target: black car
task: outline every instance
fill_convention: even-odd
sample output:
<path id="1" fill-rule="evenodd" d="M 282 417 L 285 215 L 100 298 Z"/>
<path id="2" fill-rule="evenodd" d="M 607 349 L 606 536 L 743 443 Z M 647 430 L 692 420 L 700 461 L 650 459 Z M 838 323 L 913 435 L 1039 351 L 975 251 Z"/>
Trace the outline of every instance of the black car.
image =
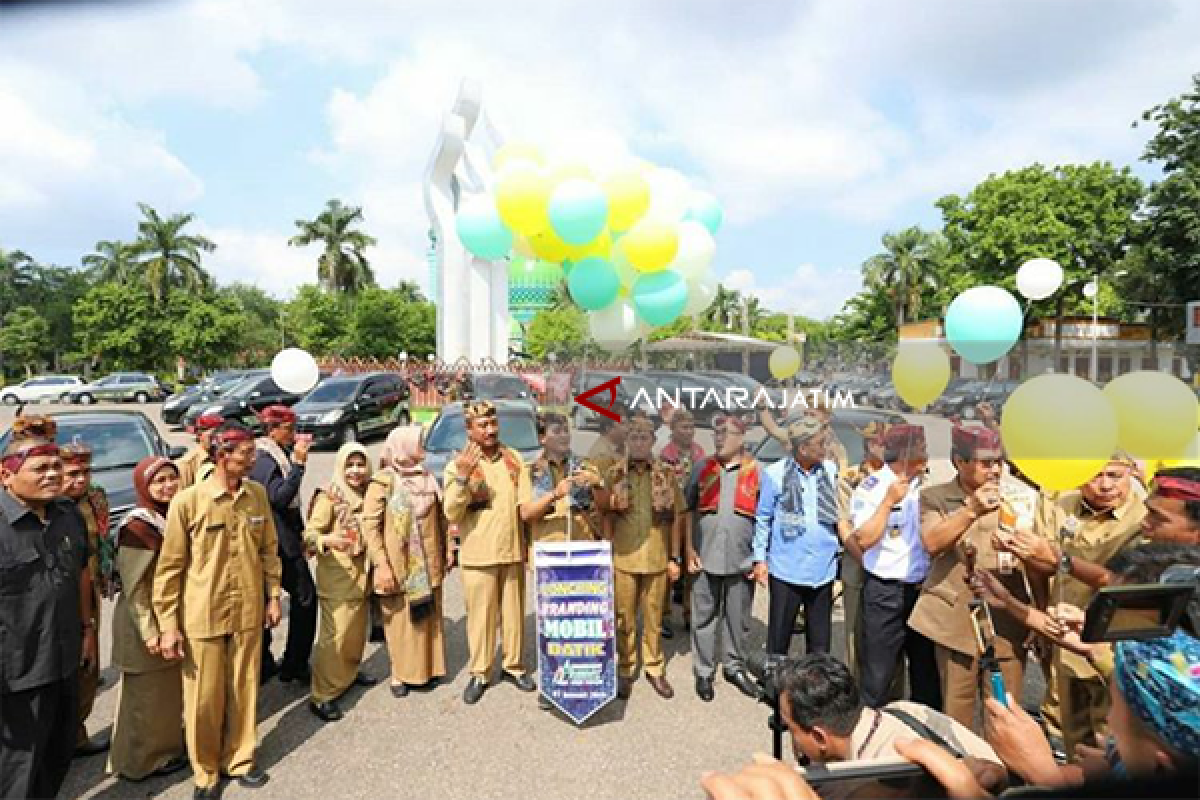
<path id="1" fill-rule="evenodd" d="M 165 423 L 172 425 L 182 424 L 188 411 L 196 405 L 201 405 L 206 408 L 243 380 L 247 373 L 243 371 L 220 374 L 193 387 L 168 397 L 162 406 L 162 418 Z"/>
<path id="2" fill-rule="evenodd" d="M 94 482 L 106 491 L 112 512 L 111 519 L 114 526 L 119 523 L 125 512 L 135 504 L 135 494 L 133 484 L 133 470 L 137 463 L 147 456 L 162 456 L 174 459 L 183 455 L 187 448 L 170 446 L 149 419 L 139 411 L 100 411 L 58 412 L 50 414 L 57 424 L 57 441 L 62 444 L 80 441 L 93 450 L 92 469 Z M 5 431 L 0 438 L 0 453 L 7 445 L 11 431 Z"/>
<path id="3" fill-rule="evenodd" d="M 408 405 L 409 389 L 404 379 L 395 373 L 376 372 L 358 375 L 333 376 L 324 380 L 292 408 L 297 415 L 297 432 L 313 435 L 314 444 L 321 446 L 338 445 L 357 441 L 373 435 L 385 435 L 395 427 L 411 424 L 411 413 Z"/>
<path id="4" fill-rule="evenodd" d="M 466 443 L 466 433 L 462 402 L 453 402 L 445 405 L 426 433 L 424 444 L 426 468 L 441 482 L 447 464 Z M 501 444 L 519 452 L 526 464 L 537 460 L 542 453 L 536 426 L 536 412 L 529 404 L 521 401 L 499 400 L 496 404 Z"/>
<path id="5" fill-rule="evenodd" d="M 898 414 L 866 409 L 837 408 L 833 413 L 832 425 L 833 433 L 846 449 L 848 464 L 853 465 L 860 464 L 864 457 L 864 443 L 860 431 L 873 421 L 889 425 L 906 423 L 906 419 Z M 755 458 L 765 465 L 775 463 L 788 455 L 785 446 L 773 436 L 768 435 L 752 449 Z"/>
<path id="6" fill-rule="evenodd" d="M 227 420 L 240 422 L 256 432 L 262 432 L 262 427 L 256 414 L 270 405 L 295 406 L 305 395 L 285 391 L 276 385 L 267 370 L 248 377 L 231 389 L 226 394 L 210 405 L 201 404 L 194 406 L 185 416 L 185 426 L 189 431 L 194 428 L 195 420 L 203 413 L 215 413 Z"/>

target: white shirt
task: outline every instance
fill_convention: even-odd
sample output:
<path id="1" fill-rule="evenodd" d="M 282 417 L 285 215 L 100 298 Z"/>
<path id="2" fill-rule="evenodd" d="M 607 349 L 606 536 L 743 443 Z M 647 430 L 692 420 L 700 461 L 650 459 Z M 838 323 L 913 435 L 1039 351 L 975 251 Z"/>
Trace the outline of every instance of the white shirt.
<path id="1" fill-rule="evenodd" d="M 904 499 L 892 509 L 888 517 L 882 539 L 863 554 L 863 568 L 876 577 L 885 580 L 899 580 L 909 583 L 923 582 L 930 568 L 930 559 L 920 539 L 919 481 L 914 481 Z M 869 476 L 855 489 L 851 501 L 851 520 L 855 529 L 862 527 L 874 514 L 884 500 L 890 485 L 896 481 L 896 474 L 886 465 L 880 470 Z"/>

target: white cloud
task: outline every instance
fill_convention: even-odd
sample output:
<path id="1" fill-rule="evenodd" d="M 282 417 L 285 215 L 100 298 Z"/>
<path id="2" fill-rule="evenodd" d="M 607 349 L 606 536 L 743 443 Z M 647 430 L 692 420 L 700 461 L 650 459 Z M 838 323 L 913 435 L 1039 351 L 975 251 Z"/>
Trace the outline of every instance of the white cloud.
<path id="1" fill-rule="evenodd" d="M 318 247 L 298 248 L 287 245 L 291 234 L 286 232 L 215 227 L 200 224 L 196 226 L 196 232 L 205 235 L 217 245 L 216 250 L 205 257 L 205 266 L 220 284 L 243 283 L 258 287 L 279 297 L 286 297 L 297 285 L 316 282 Z"/>
<path id="2" fill-rule="evenodd" d="M 827 319 L 840 311 L 845 301 L 862 289 L 861 274 L 857 268 L 821 269 L 812 264 L 802 264 L 790 273 L 771 276 L 779 280 L 768 286 L 760 286 L 758 278 L 750 270 L 736 269 L 719 279 L 724 286 L 758 298 L 762 306 L 773 311 L 788 312 L 816 319 Z"/>

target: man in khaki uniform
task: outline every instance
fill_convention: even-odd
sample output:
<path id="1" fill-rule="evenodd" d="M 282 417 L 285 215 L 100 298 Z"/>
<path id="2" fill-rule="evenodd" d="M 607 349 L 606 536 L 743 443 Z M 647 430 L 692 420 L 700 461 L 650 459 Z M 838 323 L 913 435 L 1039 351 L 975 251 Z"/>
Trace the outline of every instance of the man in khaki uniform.
<path id="1" fill-rule="evenodd" d="M 1146 515 L 1146 504 L 1132 489 L 1132 462 L 1121 458 L 1112 460 L 1097 476 L 1077 490 L 1061 493 L 1054 501 L 1042 501 L 1035 523 L 1035 534 L 1052 543 L 1051 558 L 1032 559 L 1029 565 L 1050 579 L 1048 603 L 1065 602 L 1082 609 L 1088 605 L 1096 590 L 1072 574 L 1060 574 L 1056 568 L 1064 553 L 1068 569 L 1073 558 L 1101 566 L 1138 539 L 1142 522 Z M 1077 744 L 1103 745 L 1110 705 L 1109 691 L 1103 680 L 1086 658 L 1057 647 L 1047 677 L 1047 690 L 1042 711 L 1049 725 L 1062 733 L 1066 755 L 1074 760 Z M 1075 534 L 1065 538 L 1065 547 L 1060 547 L 1060 535 L 1070 517 L 1076 521 Z"/>
<path id="2" fill-rule="evenodd" d="M 653 459 L 654 424 L 643 417 L 631 421 L 627 441 L 628 457 L 607 467 L 600 503 L 608 512 L 604 518 L 605 536 L 613 542 L 614 590 L 616 608 L 619 681 L 618 693 L 622 698 L 630 696 L 637 663 L 637 618 L 640 611 L 642 619 L 641 652 L 647 680 L 662 698 L 671 699 L 675 693 L 665 677 L 665 661 L 661 644 L 661 627 L 666 587 L 680 576 L 685 504 L 672 467 Z"/>
<path id="3" fill-rule="evenodd" d="M 624 457 L 626 451 L 629 411 L 615 405 L 613 411 L 620 416 L 621 420 L 613 420 L 602 415 L 599 418 L 600 435 L 595 440 L 587 455 L 587 459 L 599 468 L 604 469 L 612 463 Z"/>
<path id="4" fill-rule="evenodd" d="M 277 535 L 265 488 L 246 478 L 257 454 L 252 432 L 232 422 L 213 433 L 214 474 L 200 484 L 179 493 L 171 504 L 154 583 L 153 603 L 161 631 L 161 652 L 167 659 L 183 659 L 186 748 L 193 768 L 196 799 L 217 797 L 221 775 L 234 776 L 244 788 L 260 788 L 269 778 L 256 765 L 256 717 L 263 625 L 275 627 L 281 619 L 281 566 L 277 551 Z"/>
<path id="5" fill-rule="evenodd" d="M 981 676 L 981 648 L 973 618 L 973 594 L 967 582 L 969 553 L 974 550 L 975 568 L 993 573 L 1014 596 L 1029 601 L 1022 573 L 994 550 L 993 539 L 999 529 L 1000 489 L 1004 457 L 999 435 L 984 427 L 953 428 L 951 458 L 957 474 L 953 480 L 923 489 L 920 496 L 921 540 L 932 559 L 929 574 L 909 620 L 909 627 L 935 642 L 945 712 L 966 727 L 974 726 L 979 691 L 991 684 Z M 1026 630 L 1020 622 L 1005 614 L 995 614 L 995 652 L 1007 690 L 1017 696 L 1023 685 Z M 982 613 L 974 617 L 988 635 Z"/>
<path id="6" fill-rule="evenodd" d="M 224 421 L 218 413 L 204 413 L 196 420 L 197 442 L 186 454 L 175 462 L 180 475 L 180 490 L 193 486 L 211 474 L 213 463 L 209 452 L 212 434 Z"/>
<path id="7" fill-rule="evenodd" d="M 525 550 L 518 511 L 518 490 L 524 465 L 519 454 L 499 443 L 497 411 L 491 402 L 477 401 L 464 405 L 468 444 L 446 468 L 444 475 L 444 506 L 447 519 L 458 526 L 460 543 L 459 560 L 462 571 L 466 607 L 471 678 L 462 697 L 468 706 L 478 702 L 489 684 L 495 656 L 497 624 L 502 627 L 503 677 L 525 693 L 537 690 L 522 661 L 525 600 L 524 570 Z"/>
<path id="8" fill-rule="evenodd" d="M 97 637 L 99 637 L 103 598 L 112 596 L 111 588 L 104 576 L 112 573 L 111 565 L 115 549 L 109 543 L 108 534 L 110 511 L 106 491 L 92 483 L 92 451 L 87 445 L 76 442 L 62 447 L 63 475 L 62 494 L 76 505 L 86 525 L 89 556 L 86 569 L 91 578 L 93 619 L 85 621 L 93 624 Z M 100 673 L 98 660 L 93 660 L 79 671 L 79 719 L 75 758 L 90 756 L 107 751 L 111 743 L 110 735 L 103 733 L 89 739 L 86 723 L 93 709 L 99 682 Z"/>

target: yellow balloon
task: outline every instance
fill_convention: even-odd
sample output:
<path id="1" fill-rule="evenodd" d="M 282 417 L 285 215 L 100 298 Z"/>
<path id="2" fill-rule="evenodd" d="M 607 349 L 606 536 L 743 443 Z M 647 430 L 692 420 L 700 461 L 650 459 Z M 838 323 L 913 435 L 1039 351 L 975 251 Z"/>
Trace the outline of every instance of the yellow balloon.
<path id="1" fill-rule="evenodd" d="M 625 231 L 632 227 L 648 208 L 650 201 L 650 189 L 640 170 L 630 169 L 614 173 L 604 182 L 603 186 L 609 201 L 609 225 L 613 231 Z"/>
<path id="2" fill-rule="evenodd" d="M 1118 428 L 1116 412 L 1103 392 L 1086 380 L 1072 375 L 1046 374 L 1032 378 L 1017 388 L 1005 404 L 1001 423 L 1003 440 L 1007 454 L 1023 473 L 1045 490 L 1064 490 L 1077 488 L 1098 474 L 1111 459 L 1117 448 Z"/>
<path id="3" fill-rule="evenodd" d="M 794 348 L 786 345 L 775 348 L 770 354 L 768 366 L 772 376 L 779 380 L 784 380 L 791 377 L 797 373 L 801 365 L 801 358 L 799 352 Z"/>
<path id="4" fill-rule="evenodd" d="M 1119 429 L 1118 445 L 1137 458 L 1156 459 L 1170 458 L 1181 453 L 1195 435 L 1198 403 L 1196 396 L 1188 386 L 1176 377 L 1158 371 L 1138 371 L 1121 375 L 1109 382 L 1103 391 L 1116 411 Z"/>
<path id="5" fill-rule="evenodd" d="M 951 375 L 951 366 L 947 354 L 939 344 L 932 342 L 901 342 L 892 366 L 892 379 L 898 396 L 915 409 L 923 409 L 941 395 L 948 383 Z"/>
<path id="6" fill-rule="evenodd" d="M 566 258 L 572 261 L 579 261 L 585 258 L 594 257 L 608 259 L 612 252 L 612 241 L 611 236 L 606 229 L 596 239 L 584 245 L 572 245 L 564 243 L 567 250 Z"/>
<path id="7" fill-rule="evenodd" d="M 536 258 L 536 254 L 528 238 L 521 236 L 514 237 L 514 250 L 527 258 Z"/>
<path id="8" fill-rule="evenodd" d="M 501 174 L 495 186 L 495 202 L 497 211 L 505 225 L 514 233 L 529 236 L 549 228 L 548 207 L 550 184 L 542 170 L 529 166 L 516 165 Z"/>
<path id="9" fill-rule="evenodd" d="M 559 263 L 570 256 L 570 245 L 562 241 L 549 227 L 530 236 L 528 241 L 537 258 L 554 263 Z"/>
<path id="10" fill-rule="evenodd" d="M 554 188 L 566 180 L 578 179 L 594 181 L 593 171 L 587 165 L 577 162 L 561 162 L 547 166 L 546 170 L 551 184 Z"/>
<path id="11" fill-rule="evenodd" d="M 631 228 L 620 240 L 619 246 L 623 251 L 630 265 L 642 272 L 656 272 L 667 268 L 674 258 L 678 249 L 678 235 L 676 227 L 672 224 L 656 220 L 642 219 Z"/>
<path id="12" fill-rule="evenodd" d="M 493 157 L 492 164 L 495 171 L 500 173 L 505 167 L 518 162 L 528 162 L 538 166 L 545 160 L 541 151 L 536 145 L 525 142 L 509 142 L 498 148 Z"/>

